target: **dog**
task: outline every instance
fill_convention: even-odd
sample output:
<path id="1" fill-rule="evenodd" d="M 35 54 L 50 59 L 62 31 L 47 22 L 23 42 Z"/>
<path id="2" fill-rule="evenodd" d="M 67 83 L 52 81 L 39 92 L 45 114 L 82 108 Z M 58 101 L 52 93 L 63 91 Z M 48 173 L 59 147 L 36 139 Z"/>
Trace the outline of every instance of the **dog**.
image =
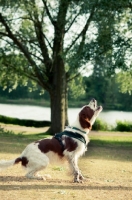
<path id="1" fill-rule="evenodd" d="M 102 110 L 102 106 L 97 106 L 97 101 L 93 98 L 89 103 L 89 104 L 82 107 L 82 108 L 78 114 L 76 119 L 72 125 L 73 126 L 67 126 L 62 133 L 55 134 L 52 138 L 48 138 L 37 141 L 30 144 L 26 147 L 19 157 L 12 160 L 7 161 L 3 160 L 0 161 L 0 169 L 2 170 L 19 163 L 20 162 L 22 163 L 21 164 L 27 171 L 26 177 L 32 179 L 44 179 L 45 181 L 45 177 L 40 176 L 37 172 L 47 167 L 49 163 L 51 164 L 59 161 L 64 162 L 64 161 L 68 161 L 69 165 L 74 177 L 74 182 L 82 182 L 84 178 L 79 169 L 78 164 L 78 158 L 84 154 L 87 149 L 87 146 L 89 142 L 88 135 L 88 134 L 92 127 L 97 117 Z"/>

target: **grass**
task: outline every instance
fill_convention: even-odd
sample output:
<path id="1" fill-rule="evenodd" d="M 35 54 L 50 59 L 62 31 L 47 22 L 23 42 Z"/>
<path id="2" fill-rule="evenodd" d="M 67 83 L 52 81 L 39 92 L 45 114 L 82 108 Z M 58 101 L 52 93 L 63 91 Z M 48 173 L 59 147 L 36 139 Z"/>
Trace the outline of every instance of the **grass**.
<path id="1" fill-rule="evenodd" d="M 130 132 L 130 136 L 126 136 L 125 134 L 118 136 L 114 136 L 114 134 L 111 134 L 111 136 L 107 136 L 107 132 L 104 136 L 97 137 L 93 136 L 90 137 L 91 139 L 90 145 L 93 146 L 109 147 L 120 148 L 125 148 L 132 149 L 132 135 Z"/>
<path id="2" fill-rule="evenodd" d="M 21 168 L 19 164 L 4 171 L 0 172 L 0 188 L 1 200 L 9 199 L 8 200 L 14 199 L 23 200 L 23 199 L 28 200 L 68 200 L 81 200 L 79 199 L 91 200 L 95 199 L 100 200 L 109 200 L 113 199 L 120 200 L 131 200 L 132 192 L 132 166 L 131 168 L 132 160 L 132 133 L 126 134 L 128 133 L 98 132 L 97 134 L 93 132 L 89 135 L 91 140 L 88 147 L 88 150 L 85 155 L 79 161 L 79 166 L 82 172 L 87 179 L 83 184 L 72 183 L 72 177 L 67 174 L 67 166 L 59 166 L 61 165 L 49 166 L 46 171 L 42 170 L 41 174 L 46 173 L 50 174 L 52 178 L 46 181 L 30 180 L 24 177 L 25 172 Z M 13 159 L 17 157 L 26 146 L 26 145 L 35 140 L 38 140 L 49 135 L 40 134 L 37 131 L 32 133 L 26 132 L 21 132 L 5 129 L 4 130 L 1 125 L 0 132 L 0 159 Z"/>

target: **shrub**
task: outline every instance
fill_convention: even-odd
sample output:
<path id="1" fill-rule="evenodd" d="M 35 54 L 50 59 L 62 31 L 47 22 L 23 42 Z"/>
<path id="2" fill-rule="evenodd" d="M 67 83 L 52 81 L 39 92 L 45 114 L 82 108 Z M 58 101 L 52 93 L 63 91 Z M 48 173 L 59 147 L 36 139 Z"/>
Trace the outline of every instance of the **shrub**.
<path id="1" fill-rule="evenodd" d="M 14 135 L 14 132 L 9 130 L 5 130 L 4 128 L 0 126 L 0 135 L 6 135 L 4 134 L 11 136 L 9 135 Z"/>
<path id="2" fill-rule="evenodd" d="M 109 129 L 107 123 L 99 119 L 97 119 L 94 124 L 92 128 L 92 130 L 98 130 L 96 131 L 100 130 L 105 131 Z"/>
<path id="3" fill-rule="evenodd" d="M 128 132 L 132 132 L 132 122 L 128 121 L 119 121 L 115 122 L 117 123 L 115 130 L 115 131 Z"/>
<path id="4" fill-rule="evenodd" d="M 8 117 L 0 115 L 0 121 L 1 123 L 10 124 L 18 125 L 22 126 L 33 127 L 43 127 L 50 126 L 51 124 L 51 122 L 49 121 L 39 121 L 22 119 Z"/>

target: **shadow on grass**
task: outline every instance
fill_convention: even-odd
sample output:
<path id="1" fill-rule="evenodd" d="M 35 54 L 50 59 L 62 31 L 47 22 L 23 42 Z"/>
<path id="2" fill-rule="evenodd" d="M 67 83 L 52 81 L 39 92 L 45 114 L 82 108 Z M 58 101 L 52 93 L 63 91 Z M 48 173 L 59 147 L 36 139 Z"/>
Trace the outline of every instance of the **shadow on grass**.
<path id="1" fill-rule="evenodd" d="M 9 132 L 5 133 L 0 133 L 0 153 L 13 153 L 11 154 L 21 153 L 27 145 L 31 143 L 32 142 L 39 140 L 43 138 L 45 138 L 49 135 L 45 134 L 36 134 L 30 135 L 32 134 L 26 135 L 24 135 L 20 133 L 21 134 L 15 134 L 12 132 L 7 133 Z"/>
<path id="2" fill-rule="evenodd" d="M 8 180 L 4 181 L 4 177 L 1 177 L 0 175 L 0 180 L 1 182 L 14 181 L 18 181 L 18 184 L 8 184 L 0 185 L 0 190 L 8 191 L 12 191 L 25 190 L 25 191 L 30 190 L 45 190 L 49 189 L 54 190 L 106 190 L 113 191 L 117 190 L 126 191 L 131 191 L 132 189 L 132 187 L 123 186 L 119 185 L 115 186 L 109 185 L 105 185 L 105 183 L 94 183 L 94 185 L 91 185 L 91 183 L 86 182 L 82 184 L 83 183 L 73 183 L 69 181 L 57 180 L 52 180 L 45 182 L 42 185 L 38 183 L 40 182 L 34 184 L 34 181 L 32 181 L 32 185 L 27 184 L 23 185 L 19 184 L 19 182 L 29 182 L 29 180 L 21 177 L 19 177 L 19 181 L 17 177 L 15 177 L 10 180 Z"/>

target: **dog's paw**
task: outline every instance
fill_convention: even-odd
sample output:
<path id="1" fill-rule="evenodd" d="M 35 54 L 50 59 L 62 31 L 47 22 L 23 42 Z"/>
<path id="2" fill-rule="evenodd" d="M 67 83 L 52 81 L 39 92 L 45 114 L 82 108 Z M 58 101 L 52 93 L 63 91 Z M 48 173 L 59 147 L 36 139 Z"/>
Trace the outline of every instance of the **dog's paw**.
<path id="1" fill-rule="evenodd" d="M 51 175 L 49 174 L 45 174 L 43 177 L 46 179 L 51 179 Z"/>
<path id="2" fill-rule="evenodd" d="M 83 183 L 81 182 L 83 181 L 78 178 L 74 178 L 74 181 L 72 182 L 77 183 Z"/>
<path id="3" fill-rule="evenodd" d="M 83 183 L 83 181 L 78 179 L 79 180 L 74 180 L 73 183 Z"/>
<path id="4" fill-rule="evenodd" d="M 35 177 L 35 179 L 40 180 L 44 180 L 45 181 L 46 180 L 45 176 L 42 176 L 38 175 L 33 177 Z"/>
<path id="5" fill-rule="evenodd" d="M 82 175 L 79 175 L 79 180 L 81 180 L 81 181 L 85 179 Z"/>
<path id="6" fill-rule="evenodd" d="M 26 175 L 27 178 L 30 179 L 42 180 L 46 180 L 47 179 L 43 176 L 37 175 L 32 176 L 30 175 Z"/>

